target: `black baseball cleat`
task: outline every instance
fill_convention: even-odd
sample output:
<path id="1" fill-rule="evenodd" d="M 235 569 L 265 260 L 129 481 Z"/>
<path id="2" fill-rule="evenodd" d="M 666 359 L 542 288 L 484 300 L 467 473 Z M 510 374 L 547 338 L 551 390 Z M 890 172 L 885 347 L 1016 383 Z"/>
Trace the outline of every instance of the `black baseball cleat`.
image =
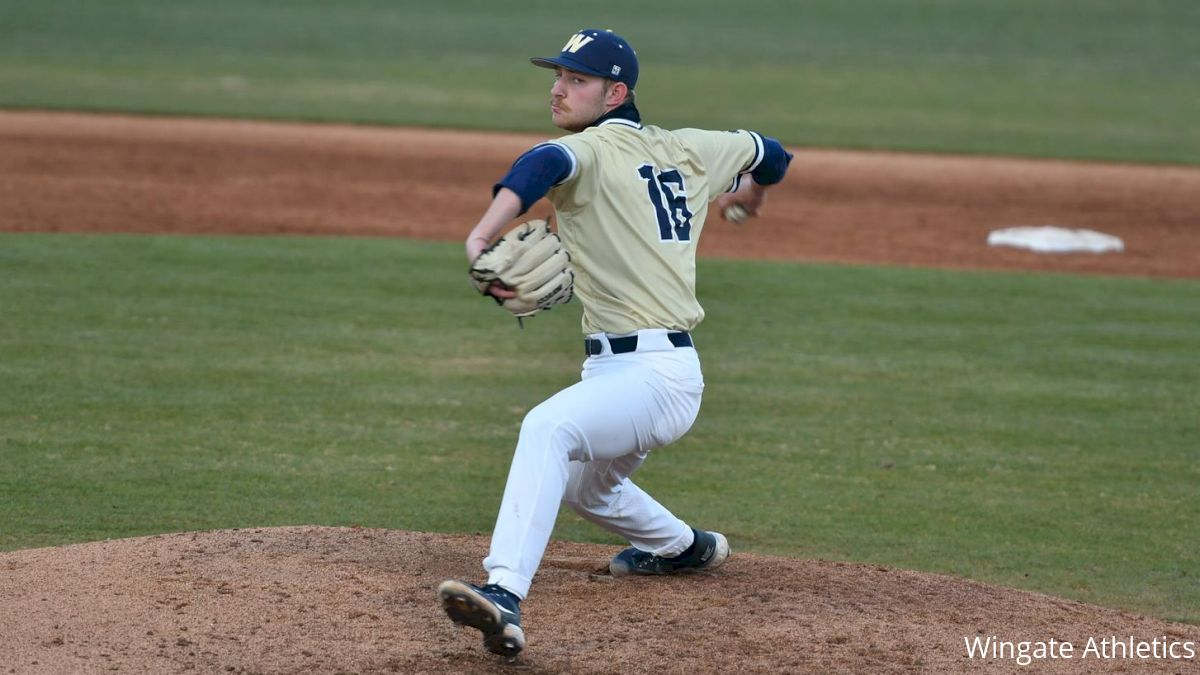
<path id="1" fill-rule="evenodd" d="M 519 597 L 496 585 L 479 586 L 449 579 L 439 586 L 438 593 L 446 613 L 457 624 L 469 626 L 482 631 L 484 645 L 490 652 L 510 658 L 515 656 L 525 647 L 525 638 L 520 623 Z"/>
<path id="2" fill-rule="evenodd" d="M 675 558 L 666 558 L 631 547 L 622 551 L 611 560 L 609 566 L 610 573 L 614 576 L 645 575 L 662 575 L 679 574 L 714 569 L 724 563 L 731 553 L 726 537 L 719 533 L 693 529 L 695 538 L 692 547 Z"/>

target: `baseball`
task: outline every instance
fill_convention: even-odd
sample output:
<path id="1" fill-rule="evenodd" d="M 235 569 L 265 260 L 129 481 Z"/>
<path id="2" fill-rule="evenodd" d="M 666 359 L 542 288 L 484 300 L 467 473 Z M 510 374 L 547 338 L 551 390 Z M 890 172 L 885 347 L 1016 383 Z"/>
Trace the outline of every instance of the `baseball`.
<path id="1" fill-rule="evenodd" d="M 742 224 L 750 217 L 750 213 L 742 206 L 738 204 L 732 204 L 725 209 L 723 213 L 725 219 L 735 224 Z"/>

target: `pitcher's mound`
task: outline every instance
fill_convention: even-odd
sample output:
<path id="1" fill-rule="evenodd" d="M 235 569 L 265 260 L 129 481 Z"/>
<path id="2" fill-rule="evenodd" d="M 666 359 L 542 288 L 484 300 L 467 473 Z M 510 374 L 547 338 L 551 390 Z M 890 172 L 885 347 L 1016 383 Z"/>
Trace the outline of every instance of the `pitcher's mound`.
<path id="1" fill-rule="evenodd" d="M 174 534 L 0 554 L 0 673 L 201 673 L 682 672 L 986 672 L 1019 668 L 1009 655 L 969 658 L 964 639 L 1067 641 L 1074 645 L 1073 659 L 1036 660 L 1037 671 L 1086 672 L 1130 669 L 1181 673 L 1197 666 L 1197 659 L 1144 658 L 1104 659 L 1082 653 L 1090 639 L 1192 644 L 1200 651 L 1200 627 L 1170 623 L 1041 595 L 994 587 L 958 579 L 865 565 L 789 559 L 737 553 L 717 572 L 683 578 L 614 579 L 602 571 L 616 547 L 555 542 L 550 547 L 530 598 L 523 605 L 528 647 L 512 664 L 483 651 L 478 631 L 455 626 L 442 614 L 434 590 L 446 577 L 478 581 L 488 538 L 352 528 L 293 527 Z"/>

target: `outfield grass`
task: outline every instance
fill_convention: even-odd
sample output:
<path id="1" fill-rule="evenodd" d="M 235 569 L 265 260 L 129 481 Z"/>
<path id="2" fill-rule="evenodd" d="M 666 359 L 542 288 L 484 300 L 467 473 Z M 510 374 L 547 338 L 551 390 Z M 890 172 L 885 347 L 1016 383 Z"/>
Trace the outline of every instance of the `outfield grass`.
<path id="1" fill-rule="evenodd" d="M 738 550 L 874 562 L 959 575 L 1199 623 L 1200 444 L 1195 415 L 1200 406 L 1200 286 L 1197 282 L 742 262 L 702 259 L 700 293 L 710 317 L 696 334 L 709 385 L 700 419 L 689 436 L 652 456 L 638 480 L 687 519 L 726 531 Z M 0 248 L 0 550 L 181 530 L 311 523 L 441 531 L 490 532 L 522 413 L 578 376 L 578 306 L 559 308 L 529 322 L 525 330 L 468 288 L 459 245 L 366 239 L 3 235 Z M 569 513 L 560 519 L 557 538 L 617 543 Z"/>
<path id="2" fill-rule="evenodd" d="M 112 110 L 506 129 L 552 132 L 547 113 L 549 74 L 527 65 L 526 57 L 556 52 L 571 32 L 586 25 L 619 29 L 638 48 L 643 64 L 638 101 L 649 119 L 666 126 L 753 127 L 798 145 L 882 148 L 1169 162 L 1200 163 L 1200 103 L 1195 36 L 1200 33 L 1200 4 L 1190 0 L 816 0 L 801 2 L 690 0 L 612 0 L 581 13 L 560 3 L 463 1 L 437 3 L 309 0 L 55 0 L 50 3 L 0 0 L 0 106 Z"/>

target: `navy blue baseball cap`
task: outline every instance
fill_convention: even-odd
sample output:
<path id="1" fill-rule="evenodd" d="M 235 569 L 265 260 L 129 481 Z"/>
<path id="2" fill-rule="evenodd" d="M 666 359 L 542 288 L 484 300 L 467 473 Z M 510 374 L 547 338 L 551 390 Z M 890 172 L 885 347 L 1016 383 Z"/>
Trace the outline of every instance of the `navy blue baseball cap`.
<path id="1" fill-rule="evenodd" d="M 533 64 L 545 68 L 561 67 L 577 72 L 625 83 L 631 91 L 635 87 L 639 72 L 637 56 L 633 49 L 625 39 L 612 31 L 593 29 L 582 29 L 570 38 L 557 57 L 535 58 L 530 59 Z"/>

